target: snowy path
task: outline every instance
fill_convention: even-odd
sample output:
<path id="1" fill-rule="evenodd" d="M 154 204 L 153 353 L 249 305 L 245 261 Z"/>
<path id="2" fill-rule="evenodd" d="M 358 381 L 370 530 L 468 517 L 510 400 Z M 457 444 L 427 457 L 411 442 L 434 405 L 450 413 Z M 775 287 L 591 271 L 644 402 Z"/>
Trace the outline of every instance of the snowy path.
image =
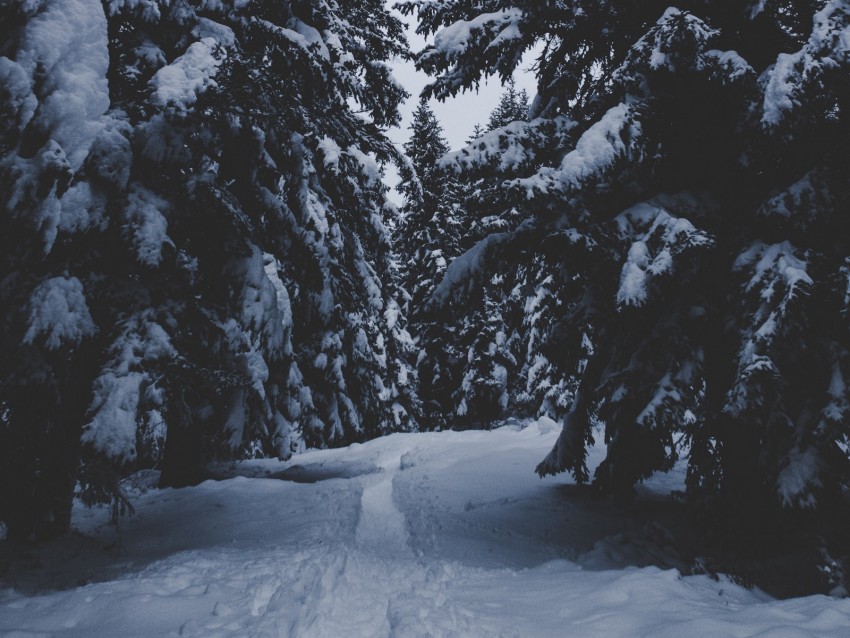
<path id="1" fill-rule="evenodd" d="M 395 504 L 393 493 L 393 485 L 396 472 L 399 468 L 402 454 L 383 460 L 380 468 L 381 472 L 364 488 L 361 497 L 361 509 L 356 531 L 357 548 L 398 558 L 410 555 L 410 549 L 407 543 L 407 526 L 405 517 Z"/>
<path id="2" fill-rule="evenodd" d="M 44 548 L 7 574 L 19 588 L 0 589 L 0 636 L 110 636 L 405 637 L 690 636 L 848 636 L 850 602 L 820 596 L 784 601 L 701 576 L 681 577 L 675 569 L 633 566 L 665 563 L 648 548 L 619 543 L 622 521 L 611 507 L 579 498 L 566 479 L 541 481 L 530 471 L 558 434 L 542 423 L 522 430 L 506 428 L 491 432 L 396 435 L 343 450 L 309 452 L 286 464 L 258 462 L 239 465 L 238 473 L 250 475 L 179 490 L 150 491 L 136 499 L 137 515 L 123 523 L 119 542 L 103 510 L 77 510 L 76 526 L 84 533 L 71 553 Z M 37 595 L 21 593 L 36 575 L 41 583 L 52 581 L 67 588 Z M 678 478 L 662 477 L 648 489 L 667 490 Z M 74 584 L 81 579 L 94 581 L 84 586 Z"/>

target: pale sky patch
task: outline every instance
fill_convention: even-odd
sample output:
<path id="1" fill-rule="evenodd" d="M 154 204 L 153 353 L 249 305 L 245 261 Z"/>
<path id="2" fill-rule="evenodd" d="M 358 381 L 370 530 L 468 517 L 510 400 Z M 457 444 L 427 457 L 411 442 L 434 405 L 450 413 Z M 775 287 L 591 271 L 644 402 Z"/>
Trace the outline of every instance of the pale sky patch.
<path id="1" fill-rule="evenodd" d="M 464 146 L 471 135 L 476 124 L 486 125 L 492 110 L 496 107 L 504 89 L 498 76 L 482 80 L 478 90 L 459 94 L 442 102 L 432 99 L 428 102 L 438 120 L 451 150 L 457 150 Z M 416 70 L 413 62 L 395 60 L 390 63 L 395 76 L 411 95 L 401 106 L 402 123 L 399 128 L 390 129 L 388 136 L 399 149 L 409 138 L 412 115 L 420 99 L 419 95 L 430 79 L 425 73 Z M 534 76 L 529 70 L 535 54 L 528 53 L 514 76 L 518 90 L 526 89 L 531 100 L 536 93 L 536 84 Z M 397 13 L 408 26 L 407 35 L 412 51 L 418 52 L 431 42 L 415 33 L 416 16 L 401 16 Z M 393 188 L 389 197 L 394 203 L 401 204 L 401 197 L 394 189 L 400 179 L 394 166 L 387 166 L 385 182 Z"/>

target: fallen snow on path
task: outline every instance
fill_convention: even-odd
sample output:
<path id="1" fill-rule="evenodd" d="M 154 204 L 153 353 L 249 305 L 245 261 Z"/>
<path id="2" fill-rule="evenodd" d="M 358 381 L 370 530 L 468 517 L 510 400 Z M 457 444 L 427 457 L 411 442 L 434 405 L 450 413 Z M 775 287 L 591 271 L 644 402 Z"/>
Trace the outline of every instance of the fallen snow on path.
<path id="1" fill-rule="evenodd" d="M 701 576 L 682 577 L 676 569 L 635 565 L 665 564 L 647 548 L 618 546 L 624 518 L 609 504 L 588 501 L 565 478 L 540 480 L 531 470 L 553 445 L 558 431 L 545 421 L 524 428 L 506 427 L 490 432 L 400 434 L 340 450 L 307 452 L 284 464 L 267 461 L 241 463 L 230 471 L 241 476 L 178 490 L 150 490 L 136 498 L 137 515 L 122 522 L 120 534 L 107 524 L 108 511 L 77 509 L 75 525 L 88 544 L 54 571 L 55 584 L 67 586 L 69 577 L 93 582 L 47 593 L 22 593 L 22 582 L 0 591 L 0 636 L 205 636 L 405 637 L 688 636 L 848 636 L 850 601 L 819 596 L 777 601 L 760 592 Z M 668 492 L 682 477 L 673 473 L 645 486 L 642 496 L 644 509 L 657 498 L 656 515 L 664 517 L 663 500 L 652 493 Z"/>

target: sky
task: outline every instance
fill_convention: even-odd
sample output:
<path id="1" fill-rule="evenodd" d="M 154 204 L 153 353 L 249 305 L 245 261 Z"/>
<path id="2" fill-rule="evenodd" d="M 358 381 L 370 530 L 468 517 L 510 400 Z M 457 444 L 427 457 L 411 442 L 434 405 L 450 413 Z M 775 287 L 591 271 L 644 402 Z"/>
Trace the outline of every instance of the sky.
<path id="1" fill-rule="evenodd" d="M 486 82 L 482 81 L 477 91 L 467 92 L 441 102 L 432 99 L 428 103 L 443 128 L 444 135 L 452 151 L 462 148 L 477 124 L 485 125 L 491 112 L 496 106 L 503 91 L 499 77 L 490 77 Z M 429 81 L 429 76 L 416 70 L 413 62 L 396 60 L 391 63 L 395 77 L 411 95 L 401 107 L 402 121 L 401 127 L 390 129 L 388 136 L 399 149 L 406 142 L 410 135 L 409 127 L 413 113 L 419 101 L 419 94 Z M 532 100 L 536 92 L 536 85 L 533 74 L 528 71 L 533 55 L 528 55 L 515 74 L 518 91 L 525 88 Z M 430 42 L 415 33 L 416 16 L 402 16 L 395 12 L 408 26 L 407 35 L 411 48 L 415 53 L 421 50 Z M 385 181 L 392 187 L 398 183 L 398 175 L 394 167 L 388 166 Z M 390 200 L 398 205 L 402 200 L 394 189 L 390 194 Z"/>

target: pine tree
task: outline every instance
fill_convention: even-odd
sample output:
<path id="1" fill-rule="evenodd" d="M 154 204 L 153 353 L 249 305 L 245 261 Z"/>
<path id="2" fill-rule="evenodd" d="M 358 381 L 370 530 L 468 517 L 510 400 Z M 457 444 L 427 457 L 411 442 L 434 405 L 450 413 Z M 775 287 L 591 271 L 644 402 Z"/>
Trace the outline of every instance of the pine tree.
<path id="1" fill-rule="evenodd" d="M 403 234 L 399 243 L 401 251 L 415 256 L 410 261 L 410 272 L 419 272 L 424 285 L 408 282 L 413 297 L 411 306 L 422 318 L 417 329 L 422 353 L 419 358 L 420 394 L 426 406 L 428 427 L 486 427 L 506 414 L 509 403 L 514 404 L 519 363 L 516 357 L 520 332 L 517 325 L 509 325 L 503 314 L 514 317 L 517 313 L 503 310 L 511 290 L 508 279 L 501 277 L 477 298 L 467 300 L 465 313 L 457 313 L 441 307 L 437 312 L 427 310 L 434 288 L 440 284 L 446 264 L 488 233 L 501 230 L 516 222 L 514 207 L 502 212 L 497 185 L 501 180 L 485 174 L 459 181 L 452 165 L 441 163 L 449 148 L 442 139 L 433 139 L 418 131 L 431 131 L 436 123 L 423 101 L 414 118 L 414 135 L 406 149 L 418 171 L 426 171 L 423 192 L 435 192 L 431 207 L 451 210 L 450 220 L 444 213 L 435 215 L 423 225 L 439 235 L 439 241 L 422 236 L 411 242 Z M 518 91 L 511 79 L 499 104 L 490 115 L 490 124 L 507 125 L 527 118 L 527 94 Z M 485 136 L 483 127 L 478 125 L 469 144 L 492 144 L 499 134 Z M 437 256 L 440 268 L 424 272 L 429 261 Z M 437 246 L 436 250 L 421 252 L 423 246 Z M 422 210 L 430 209 L 427 200 Z"/>
<path id="2" fill-rule="evenodd" d="M 446 394 L 445 381 L 450 361 L 457 358 L 443 327 L 443 322 L 429 313 L 428 303 L 435 287 L 441 280 L 448 263 L 461 252 L 460 241 L 465 232 L 463 212 L 460 208 L 460 189 L 453 174 L 440 169 L 438 162 L 449 149 L 440 125 L 427 103 L 424 99 L 417 107 L 410 127 L 411 137 L 403 146 L 415 179 L 402 184 L 400 190 L 405 197 L 395 238 L 395 250 L 403 259 L 401 282 L 409 297 L 407 308 L 412 321 L 411 328 L 422 354 L 417 357 L 417 374 L 419 382 L 419 396 L 423 403 L 423 426 L 432 429 L 446 426 L 444 417 Z"/>
<path id="3" fill-rule="evenodd" d="M 449 150 L 435 117 L 423 99 L 414 115 L 411 140 L 404 147 L 420 180 L 422 201 L 416 199 L 419 190 L 411 184 L 403 187 L 406 202 L 396 244 L 400 253 L 408 256 L 404 284 L 411 295 L 410 306 L 414 332 L 421 350 L 417 365 L 421 399 L 425 407 L 425 426 L 429 428 L 464 427 L 486 427 L 505 415 L 516 378 L 518 363 L 514 352 L 518 345 L 518 330 L 505 321 L 501 307 L 506 299 L 505 280 L 501 279 L 467 306 L 468 313 L 454 313 L 442 308 L 435 312 L 429 306 L 434 290 L 441 282 L 447 264 L 483 236 L 510 223 L 513 208 L 504 215 L 492 214 L 500 209 L 493 178 L 480 177 L 463 184 L 458 181 L 452 167 L 443 168 L 440 162 Z M 490 116 L 491 123 L 507 118 L 508 123 L 527 116 L 527 95 L 517 92 L 511 81 L 500 103 Z M 481 137 L 483 129 L 478 126 L 474 140 Z"/>
<path id="4" fill-rule="evenodd" d="M 109 185 L 97 161 L 97 150 L 109 136 L 107 70 L 107 25 L 100 2 L 89 0 L 39 2 L 5 2 L 0 7 L 0 179 L 0 303 L 3 310 L 0 325 L 0 514 L 12 539 L 42 539 L 58 534 L 69 526 L 72 499 L 80 458 L 80 436 L 100 337 L 90 292 L 97 275 L 90 257 L 91 240 L 106 223 L 105 201 Z"/>
<path id="5" fill-rule="evenodd" d="M 523 337 L 521 314 L 517 314 L 517 287 L 519 281 L 517 272 L 503 272 L 490 280 L 482 282 L 483 290 L 466 300 L 464 312 L 447 313 L 443 308 L 440 313 L 443 324 L 451 324 L 451 331 L 444 328 L 438 351 L 453 351 L 456 370 L 443 375 L 454 380 L 450 403 L 444 406 L 447 419 L 462 427 L 488 427 L 511 412 L 517 414 L 527 412 L 519 397 L 520 353 Z M 458 176 L 463 186 L 464 232 L 460 245 L 467 249 L 491 233 L 504 232 L 518 223 L 518 210 L 515 206 L 504 207 L 501 194 L 501 178 L 496 171 L 467 172 Z M 469 143 L 471 147 L 499 153 L 505 127 L 521 126 L 528 116 L 528 98 L 525 91 L 518 92 L 511 76 L 498 105 L 490 114 L 488 128 L 478 127 Z M 453 154 L 443 164 L 444 170 L 454 175 L 459 155 Z"/>
<path id="6" fill-rule="evenodd" d="M 460 253 L 460 239 L 464 232 L 459 200 L 459 187 L 452 174 L 440 169 L 438 162 L 449 150 L 438 121 L 425 101 L 421 101 L 414 113 L 410 127 L 411 136 L 403 148 L 411 163 L 419 184 L 403 183 L 399 189 L 405 198 L 395 244 L 397 251 L 405 257 L 403 285 L 411 296 L 410 306 L 414 314 L 423 313 L 427 301 L 440 280 L 448 262 Z"/>
<path id="7" fill-rule="evenodd" d="M 86 499 L 122 498 L 118 479 L 139 467 L 161 466 L 163 484 L 178 485 L 199 481 L 209 458 L 262 454 L 288 456 L 297 445 L 339 445 L 414 426 L 415 379 L 407 363 L 412 347 L 391 275 L 392 257 L 384 220 L 386 201 L 378 161 L 401 160 L 381 129 L 398 121 L 397 105 L 406 93 L 392 80 L 384 60 L 407 53 L 401 25 L 378 3 L 206 2 L 51 0 L 3 5 L 9 57 L 1 58 L 4 81 L 2 167 L 4 198 L 3 306 L 17 309 L 4 318 L 2 395 L 4 486 L 31 482 L 19 497 L 5 490 L 0 515 L 13 535 L 26 536 L 36 523 L 14 520 L 22 511 L 55 521 L 43 536 L 67 529 L 73 483 L 80 479 Z M 57 507 L 32 506 L 46 489 Z M 61 47 L 44 39 L 53 32 L 69 35 Z M 86 470 L 78 475 L 81 444 Z M 352 111 L 355 101 L 367 117 Z"/>
<path id="8" fill-rule="evenodd" d="M 480 137 L 486 132 L 484 128 L 480 123 L 476 123 L 474 127 L 471 136 L 467 140 L 467 144 L 470 145 L 476 140 Z"/>
<path id="9" fill-rule="evenodd" d="M 375 126 L 397 122 L 396 106 L 404 94 L 397 86 L 382 87 L 390 81 L 381 59 L 404 52 L 400 24 L 379 11 L 375 30 L 361 35 L 370 43 L 369 53 L 360 50 L 350 22 L 368 7 L 291 7 L 257 3 L 243 10 L 222 10 L 215 25 L 205 17 L 186 18 L 185 8 L 173 7 L 139 30 L 161 50 L 170 50 L 175 44 L 155 40 L 208 31 L 215 43 L 204 37 L 152 76 L 161 112 L 136 126 L 150 135 L 146 147 L 159 146 L 178 136 L 192 141 L 189 158 L 160 153 L 150 158 L 154 174 L 175 160 L 196 165 L 162 199 L 180 202 L 181 261 L 190 267 L 188 289 L 174 292 L 182 300 L 199 288 L 208 294 L 210 305 L 194 311 L 209 327 L 198 349 L 185 357 L 182 369 L 194 383 L 180 382 L 179 396 L 171 398 L 180 431 L 187 432 L 186 450 L 176 454 L 178 464 L 205 447 L 198 431 L 210 429 L 211 417 L 223 411 L 227 415 L 215 449 L 234 450 L 259 438 L 261 448 L 287 457 L 293 436 L 302 436 L 308 445 L 338 445 L 413 425 L 399 399 L 412 396 L 404 384 L 398 340 L 405 337 L 402 318 L 395 316 L 391 326 L 386 315 L 396 304 L 392 291 L 382 286 L 390 265 L 389 243 L 382 219 L 385 189 L 370 153 L 384 159 L 395 156 L 391 146 Z M 169 68 L 179 66 L 199 43 L 221 59 L 209 84 L 189 109 L 166 93 Z M 212 407 L 206 389 L 188 396 L 186 388 L 208 383 L 208 375 L 229 377 Z M 366 124 L 344 103 L 347 98 L 357 100 L 371 113 L 373 124 Z M 131 56 L 140 50 L 125 36 L 121 39 Z M 190 322 L 181 322 L 192 330 L 186 348 L 199 330 Z M 305 47 L 287 28 L 313 43 Z M 202 350 L 215 356 L 205 362 Z M 351 56 L 350 66 L 339 64 Z"/>
<path id="10" fill-rule="evenodd" d="M 525 89 L 517 92 L 515 79 L 511 76 L 506 83 L 505 90 L 502 95 L 498 104 L 491 114 L 488 123 L 487 131 L 492 131 L 506 126 L 512 122 L 517 121 L 527 121 L 528 117 L 528 95 Z"/>
<path id="11" fill-rule="evenodd" d="M 488 279 L 502 265 L 538 273 L 528 282 L 543 298 L 558 299 L 560 310 L 534 330 L 546 340 L 531 351 L 558 353 L 560 375 L 574 390 L 558 444 L 537 469 L 542 475 L 570 469 L 579 480 L 589 479 L 585 451 L 597 421 L 604 424 L 607 458 L 595 472 L 594 483 L 602 490 L 628 499 L 636 482 L 688 455 L 690 501 L 733 536 L 760 538 L 769 526 L 791 535 L 810 525 L 838 543 L 845 533 L 837 531 L 847 504 L 842 493 L 850 477 L 848 454 L 845 314 L 847 274 L 844 219 L 839 212 L 848 192 L 839 167 L 846 165 L 848 55 L 841 36 L 850 19 L 846 3 L 830 0 L 798 3 L 778 0 L 730 6 L 721 2 L 687 2 L 674 9 L 662 3 L 478 3 L 405 3 L 402 10 L 419 12 L 420 32 L 431 33 L 451 25 L 453 38 L 441 38 L 419 55 L 419 65 L 436 76 L 424 95 L 442 97 L 474 85 L 484 72 L 509 77 L 522 54 L 538 40 L 545 43 L 536 65 L 539 90 L 529 124 L 502 128 L 499 145 L 475 143 L 451 159 L 459 171 L 506 170 L 502 200 L 521 209 L 525 220 L 509 232 L 490 235 L 450 266 L 438 297 L 447 305 Z"/>

